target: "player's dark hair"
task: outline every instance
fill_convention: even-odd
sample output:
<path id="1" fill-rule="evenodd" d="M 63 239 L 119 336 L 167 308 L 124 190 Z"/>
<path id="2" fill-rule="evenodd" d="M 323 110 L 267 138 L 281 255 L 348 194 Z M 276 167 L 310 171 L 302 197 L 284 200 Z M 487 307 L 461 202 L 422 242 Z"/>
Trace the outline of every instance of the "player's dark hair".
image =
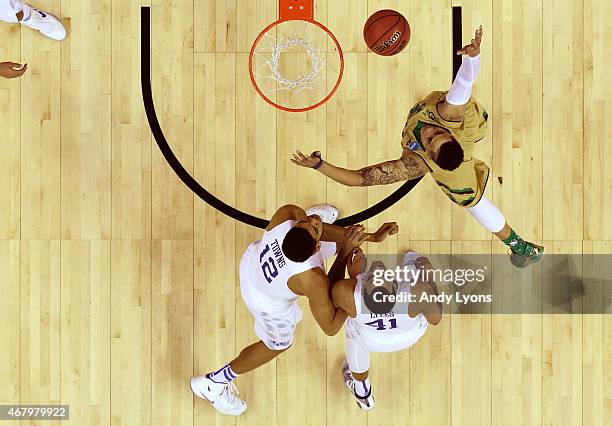
<path id="1" fill-rule="evenodd" d="M 462 163 L 464 159 L 464 152 L 461 145 L 454 139 L 441 145 L 437 156 L 435 160 L 436 164 L 445 170 L 451 171 L 457 169 Z"/>
<path id="2" fill-rule="evenodd" d="M 370 312 L 374 314 L 384 315 L 391 312 L 395 305 L 395 301 L 389 301 L 388 296 L 397 294 L 384 287 L 378 286 L 369 291 L 363 291 L 362 294 L 364 303 Z"/>
<path id="3" fill-rule="evenodd" d="M 310 233 L 306 229 L 298 227 L 293 227 L 285 236 L 282 246 L 282 251 L 289 260 L 300 263 L 305 261 L 314 254 L 317 243 Z"/>

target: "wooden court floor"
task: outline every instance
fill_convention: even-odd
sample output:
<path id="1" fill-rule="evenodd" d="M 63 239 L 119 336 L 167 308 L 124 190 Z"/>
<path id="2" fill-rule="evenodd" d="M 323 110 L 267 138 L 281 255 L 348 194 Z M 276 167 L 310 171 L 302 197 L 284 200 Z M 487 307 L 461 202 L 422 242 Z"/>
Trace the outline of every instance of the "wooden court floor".
<path id="1" fill-rule="evenodd" d="M 342 187 L 287 161 L 293 150 L 321 150 L 332 163 L 359 167 L 399 156 L 401 131 L 411 104 L 430 92 L 451 86 L 451 6 L 463 6 L 464 39 L 481 23 L 485 31 L 481 74 L 474 93 L 490 112 L 489 133 L 477 153 L 493 167 L 487 193 L 522 236 L 545 243 L 549 253 L 612 253 L 612 144 L 612 60 L 608 47 L 612 40 L 612 3 L 607 0 L 317 0 L 316 17 L 334 31 L 345 49 L 346 75 L 338 93 L 326 106 L 308 114 L 278 113 L 256 96 L 247 75 L 247 53 L 256 34 L 277 16 L 275 0 L 30 0 L 35 5 L 62 16 L 70 35 L 59 44 L 14 26 L 0 25 L 0 59 L 27 62 L 30 70 L 21 80 L 0 80 L 0 404 L 70 404 L 72 425 L 419 425 L 612 425 L 612 318 L 608 315 L 448 315 L 409 351 L 373 357 L 372 380 L 378 406 L 368 415 L 358 411 L 343 388 L 339 372 L 344 337 L 325 338 L 308 313 L 300 325 L 295 346 L 268 366 L 238 379 L 237 384 L 250 409 L 239 420 L 216 415 L 208 404 L 191 396 L 188 378 L 221 365 L 254 340 L 251 317 L 239 298 L 237 265 L 243 249 L 261 233 L 213 210 L 192 194 L 170 170 L 153 140 L 142 104 L 140 70 L 140 7 L 152 6 L 152 84 L 158 116 L 171 146 L 187 170 L 225 203 L 265 218 L 283 204 L 334 203 L 345 215 L 356 212 L 387 196 L 395 187 L 363 189 Z M 482 230 L 465 211 L 452 206 L 427 177 L 405 200 L 366 224 L 372 228 L 390 219 L 400 223 L 401 234 L 367 251 L 392 254 L 412 248 L 425 253 L 505 253 L 504 247 Z M 360 31 L 369 14 L 381 8 L 397 9 L 409 19 L 414 33 L 408 49 L 396 57 L 384 58 L 367 53 Z"/>

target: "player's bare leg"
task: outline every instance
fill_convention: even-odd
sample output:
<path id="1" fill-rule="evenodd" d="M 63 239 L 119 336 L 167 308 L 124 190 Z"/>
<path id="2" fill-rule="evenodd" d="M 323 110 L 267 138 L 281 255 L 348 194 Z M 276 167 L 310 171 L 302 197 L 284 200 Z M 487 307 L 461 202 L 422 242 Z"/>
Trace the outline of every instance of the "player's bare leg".
<path id="1" fill-rule="evenodd" d="M 262 341 L 259 341 L 243 349 L 236 359 L 217 370 L 201 376 L 192 377 L 190 384 L 192 390 L 195 395 L 208 401 L 219 411 L 224 414 L 231 415 L 239 415 L 246 411 L 247 405 L 238 395 L 238 391 L 233 382 L 239 375 L 244 374 L 257 368 L 267 363 L 288 349 L 274 350 L 268 348 Z"/>
<path id="2" fill-rule="evenodd" d="M 243 349 L 237 358 L 230 363 L 231 369 L 238 375 L 247 373 L 269 362 L 288 349 L 290 348 L 287 348 L 280 350 L 271 350 L 261 341 L 260 341 Z"/>
<path id="3" fill-rule="evenodd" d="M 365 381 L 369 376 L 369 370 L 366 371 L 362 373 L 352 372 L 351 370 L 351 373 L 354 379 L 358 381 Z"/>

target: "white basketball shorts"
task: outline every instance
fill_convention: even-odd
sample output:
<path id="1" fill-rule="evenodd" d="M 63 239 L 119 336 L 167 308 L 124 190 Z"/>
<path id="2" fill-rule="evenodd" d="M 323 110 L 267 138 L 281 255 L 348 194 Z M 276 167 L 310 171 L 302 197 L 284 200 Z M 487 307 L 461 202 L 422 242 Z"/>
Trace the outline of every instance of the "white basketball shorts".
<path id="1" fill-rule="evenodd" d="M 292 345 L 297 325 L 301 320 L 303 316 L 302 311 L 296 302 L 288 307 L 282 309 L 278 311 L 271 311 L 267 308 L 262 308 L 250 282 L 250 275 L 248 269 L 248 251 L 242 258 L 240 266 L 240 284 L 241 294 L 246 306 L 252 314 L 255 320 L 254 330 L 256 334 L 269 349 L 274 350 L 284 350 L 288 348 Z"/>

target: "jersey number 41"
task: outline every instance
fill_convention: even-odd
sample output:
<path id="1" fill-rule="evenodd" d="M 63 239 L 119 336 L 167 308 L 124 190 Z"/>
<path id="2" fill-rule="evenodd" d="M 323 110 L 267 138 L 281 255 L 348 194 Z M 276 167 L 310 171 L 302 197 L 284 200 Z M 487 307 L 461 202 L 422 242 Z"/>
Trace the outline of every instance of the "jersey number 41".
<path id="1" fill-rule="evenodd" d="M 376 320 L 365 324 L 372 327 L 376 327 L 377 330 L 386 330 L 387 328 L 386 324 L 385 323 L 385 319 L 380 319 Z M 389 329 L 394 329 L 398 327 L 396 318 L 390 318 L 389 320 L 388 318 Z"/>

